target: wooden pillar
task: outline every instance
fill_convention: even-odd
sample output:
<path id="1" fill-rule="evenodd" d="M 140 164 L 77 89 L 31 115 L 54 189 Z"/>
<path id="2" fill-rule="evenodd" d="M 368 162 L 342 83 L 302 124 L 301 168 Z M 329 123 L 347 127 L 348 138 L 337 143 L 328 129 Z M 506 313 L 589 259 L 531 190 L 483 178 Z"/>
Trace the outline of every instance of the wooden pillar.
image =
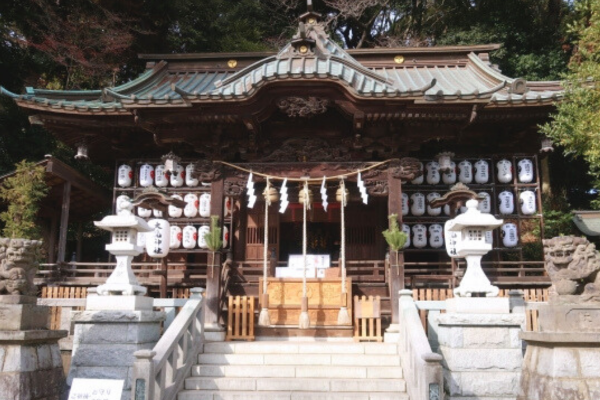
<path id="1" fill-rule="evenodd" d="M 392 315 L 392 324 L 399 324 L 399 297 L 398 292 L 402 289 L 404 289 L 404 283 L 405 279 L 404 274 L 404 262 L 403 255 L 396 257 L 395 253 L 390 250 L 390 296 Z M 395 178 L 388 170 L 388 215 L 397 213 L 400 225 L 402 224 L 402 204 L 401 181 L 399 178 Z"/>
<path id="2" fill-rule="evenodd" d="M 550 176 L 549 157 L 547 156 L 540 159 L 541 168 L 541 173 L 539 174 L 541 178 L 541 185 L 542 193 L 546 196 L 550 196 L 551 194 Z"/>
<path id="3" fill-rule="evenodd" d="M 62 205 L 60 223 L 60 230 L 59 235 L 58 248 L 57 263 L 64 263 L 65 259 L 67 236 L 69 217 L 70 206 L 71 184 L 68 180 L 63 185 Z"/>
<path id="4" fill-rule="evenodd" d="M 206 296 L 205 325 L 214 326 L 218 325 L 220 317 L 221 274 L 222 253 L 218 252 L 214 254 L 209 253 L 207 259 L 208 263 L 207 270 Z M 219 221 L 223 222 L 224 182 L 222 179 L 211 183 L 211 215 L 218 215 Z"/>
<path id="5" fill-rule="evenodd" d="M 163 257 L 161 260 L 160 282 L 160 286 L 159 288 L 160 294 L 160 298 L 167 298 L 168 294 L 167 295 L 168 273 L 168 264 L 167 257 Z"/>
<path id="6" fill-rule="evenodd" d="M 82 258 L 82 254 L 83 236 L 83 222 L 79 221 L 77 227 L 77 239 L 76 256 L 76 260 L 77 262 L 81 262 Z"/>
<path id="7" fill-rule="evenodd" d="M 53 213 L 51 219 L 51 223 L 49 239 L 48 244 L 48 263 L 56 263 L 56 252 L 55 250 L 56 246 L 56 242 L 58 235 L 58 215 L 55 213 Z"/>

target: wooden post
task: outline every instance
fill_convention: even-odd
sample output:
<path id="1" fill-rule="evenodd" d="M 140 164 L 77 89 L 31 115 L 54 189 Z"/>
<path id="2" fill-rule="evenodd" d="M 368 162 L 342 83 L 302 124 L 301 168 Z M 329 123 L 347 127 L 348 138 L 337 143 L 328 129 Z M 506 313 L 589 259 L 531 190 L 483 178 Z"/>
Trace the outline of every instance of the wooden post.
<path id="1" fill-rule="evenodd" d="M 392 315 L 392 324 L 399 324 L 399 298 L 398 291 L 404 288 L 404 283 L 405 279 L 404 274 L 403 254 L 402 257 L 402 266 L 399 265 L 400 259 L 394 252 L 390 251 L 390 296 Z M 402 225 L 402 205 L 401 180 L 394 177 L 390 171 L 388 171 L 388 214 L 397 214 L 399 217 L 399 224 Z"/>
<path id="2" fill-rule="evenodd" d="M 56 213 L 53 213 L 51 220 L 50 234 L 48 244 L 48 263 L 56 263 L 56 240 L 58 236 L 58 217 Z"/>
<path id="3" fill-rule="evenodd" d="M 167 298 L 167 290 L 168 280 L 167 282 L 168 275 L 168 262 L 166 257 L 161 258 L 161 264 L 160 285 L 160 297 L 164 299 L 165 298 Z"/>
<path id="4" fill-rule="evenodd" d="M 211 326 L 217 326 L 220 319 L 220 305 L 221 283 L 221 273 L 222 253 L 218 252 L 214 254 L 210 252 L 207 257 L 208 264 L 207 269 L 206 296 L 205 324 Z M 218 215 L 219 221 L 223 222 L 224 181 L 222 179 L 211 183 L 211 215 Z"/>
<path id="5" fill-rule="evenodd" d="M 59 235 L 58 250 L 57 263 L 64 263 L 65 259 L 67 236 L 69 217 L 70 206 L 71 184 L 68 180 L 63 185 L 62 205 L 60 223 L 60 230 Z"/>
<path id="6" fill-rule="evenodd" d="M 76 256 L 76 260 L 77 262 L 81 262 L 82 256 L 83 234 L 83 222 L 79 221 L 77 227 L 77 239 Z"/>

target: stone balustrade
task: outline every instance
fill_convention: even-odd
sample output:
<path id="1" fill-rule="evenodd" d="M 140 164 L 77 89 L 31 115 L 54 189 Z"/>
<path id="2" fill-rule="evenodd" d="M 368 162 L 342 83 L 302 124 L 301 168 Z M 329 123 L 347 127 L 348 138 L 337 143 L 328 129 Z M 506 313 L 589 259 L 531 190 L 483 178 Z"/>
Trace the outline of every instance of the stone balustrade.
<path id="1" fill-rule="evenodd" d="M 134 366 L 132 381 L 132 400 L 174 400 L 183 386 L 184 380 L 188 375 L 204 342 L 204 301 L 202 297 L 203 289 L 194 287 L 190 298 L 167 330 L 152 350 L 141 350 L 134 353 L 136 359 Z"/>
<path id="2" fill-rule="evenodd" d="M 407 392 L 412 400 L 440 400 L 444 399 L 443 386 L 443 372 L 441 363 L 442 357 L 433 352 L 421 322 L 418 311 L 412 296 L 412 290 L 401 290 L 399 304 L 399 351 L 407 385 Z"/>

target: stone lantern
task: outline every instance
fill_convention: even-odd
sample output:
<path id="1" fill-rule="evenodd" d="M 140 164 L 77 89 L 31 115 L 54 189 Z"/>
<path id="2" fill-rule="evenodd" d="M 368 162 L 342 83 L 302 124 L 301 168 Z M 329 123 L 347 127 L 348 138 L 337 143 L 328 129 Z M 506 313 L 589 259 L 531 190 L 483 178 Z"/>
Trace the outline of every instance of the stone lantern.
<path id="1" fill-rule="evenodd" d="M 453 241 L 448 240 L 447 246 L 453 246 L 451 253 L 453 257 L 465 257 L 467 264 L 467 268 L 463 278 L 458 288 L 454 289 L 454 295 L 461 297 L 469 297 L 473 294 L 483 294 L 487 297 L 494 297 L 498 295 L 499 289 L 491 284 L 481 267 L 481 258 L 492 249 L 492 243 L 486 240 L 486 233 L 500 226 L 504 221 L 496 219 L 493 215 L 479 212 L 477 200 L 470 200 L 466 202 L 467 211 L 451 220 L 447 221 L 445 229 L 454 239 Z"/>
<path id="2" fill-rule="evenodd" d="M 117 203 L 117 215 L 111 215 L 107 216 L 101 221 L 93 223 L 98 227 L 111 232 L 112 239 L 110 244 L 106 245 L 106 250 L 116 257 L 116 267 L 105 283 L 97 287 L 97 294 L 100 296 L 121 295 L 136 296 L 142 296 L 146 294 L 147 289 L 139 284 L 132 270 L 131 265 L 132 259 L 144 251 L 143 247 L 137 245 L 137 238 L 138 232 L 148 232 L 152 230 L 150 226 L 141 218 L 136 216 L 132 212 L 133 206 L 131 202 L 128 198 L 119 196 Z"/>

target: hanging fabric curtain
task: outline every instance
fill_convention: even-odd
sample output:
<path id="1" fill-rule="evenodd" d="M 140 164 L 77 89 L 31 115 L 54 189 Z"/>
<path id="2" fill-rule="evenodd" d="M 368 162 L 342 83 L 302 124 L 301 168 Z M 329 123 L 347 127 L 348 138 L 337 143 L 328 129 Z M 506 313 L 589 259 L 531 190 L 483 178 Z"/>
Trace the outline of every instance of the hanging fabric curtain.
<path id="1" fill-rule="evenodd" d="M 266 179 L 266 187 L 264 193 L 265 202 L 264 213 L 265 213 L 264 220 L 264 238 L 263 261 L 263 280 L 261 300 L 261 310 L 259 316 L 259 326 L 271 326 L 268 308 L 269 301 L 267 284 L 268 274 L 268 238 L 269 216 L 269 207 L 271 204 L 270 181 L 268 176 Z"/>
<path id="2" fill-rule="evenodd" d="M 346 275 L 345 241 L 345 207 L 347 204 L 347 196 L 344 179 L 340 181 L 341 196 L 341 235 L 340 246 L 341 290 L 341 304 L 338 316 L 338 325 L 346 325 L 351 324 L 351 320 L 347 310 L 347 298 Z"/>
<path id="3" fill-rule="evenodd" d="M 308 312 L 308 308 L 307 285 L 306 280 L 307 258 L 307 209 L 309 205 L 310 198 L 309 200 L 308 182 L 305 180 L 303 191 L 304 191 L 303 214 L 303 287 L 303 295 L 301 303 L 301 311 L 299 319 L 299 329 L 308 329 L 310 326 L 310 320 Z"/>

